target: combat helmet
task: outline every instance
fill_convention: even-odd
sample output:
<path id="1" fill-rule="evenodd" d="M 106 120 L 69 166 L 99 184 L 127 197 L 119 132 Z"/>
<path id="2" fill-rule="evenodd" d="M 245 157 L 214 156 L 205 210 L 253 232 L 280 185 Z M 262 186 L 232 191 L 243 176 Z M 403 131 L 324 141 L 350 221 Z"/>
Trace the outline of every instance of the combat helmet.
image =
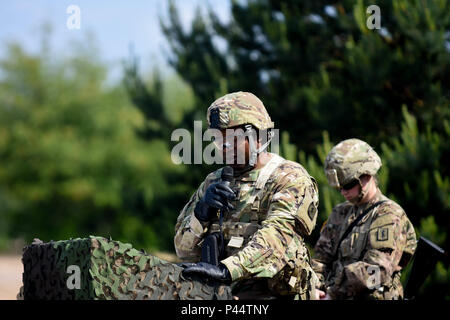
<path id="1" fill-rule="evenodd" d="M 260 130 L 266 130 L 274 127 L 274 124 L 271 120 L 262 101 L 252 93 L 239 91 L 239 92 L 229 93 L 213 102 L 207 110 L 207 117 L 209 128 L 224 129 L 246 124 L 250 124 L 259 129 Z"/>
<path id="2" fill-rule="evenodd" d="M 275 127 L 262 101 L 252 93 L 239 91 L 227 94 L 214 101 L 207 110 L 207 115 L 208 127 L 211 129 L 225 129 L 245 125 L 245 132 L 250 144 L 250 158 L 249 162 L 252 167 L 255 164 L 257 155 L 268 147 L 274 135 L 274 133 L 269 130 Z M 259 130 L 268 130 L 268 141 L 263 144 L 259 149 L 257 149 L 253 127 Z"/>
<path id="3" fill-rule="evenodd" d="M 380 158 L 370 145 L 363 141 L 358 139 L 349 139 L 341 142 L 332 148 L 325 160 L 325 172 L 329 185 L 338 189 L 355 179 L 359 181 L 359 177 L 364 174 L 367 174 L 373 176 L 378 172 L 382 164 Z"/>

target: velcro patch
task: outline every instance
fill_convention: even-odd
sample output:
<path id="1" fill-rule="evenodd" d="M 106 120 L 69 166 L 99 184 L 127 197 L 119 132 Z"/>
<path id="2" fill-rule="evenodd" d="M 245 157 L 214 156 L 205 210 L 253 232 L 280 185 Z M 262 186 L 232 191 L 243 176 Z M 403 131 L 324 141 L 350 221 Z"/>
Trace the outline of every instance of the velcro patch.
<path id="1" fill-rule="evenodd" d="M 306 187 L 302 198 L 298 198 L 302 200 L 297 202 L 298 209 L 295 216 L 300 222 L 307 235 L 310 235 L 315 226 L 317 217 L 318 198 L 317 191 L 314 187 Z"/>
<path id="2" fill-rule="evenodd" d="M 373 249 L 390 249 L 394 250 L 395 248 L 394 230 L 394 226 L 395 225 L 392 224 L 388 225 L 380 226 L 378 227 L 370 230 L 370 243 Z"/>
<path id="3" fill-rule="evenodd" d="M 312 202 L 311 202 L 308 208 L 308 215 L 311 221 L 314 221 L 315 216 L 317 212 L 317 210 L 314 203 Z"/>
<path id="4" fill-rule="evenodd" d="M 377 241 L 385 241 L 389 239 L 389 229 L 386 227 L 380 227 L 382 228 L 378 228 L 377 233 Z"/>

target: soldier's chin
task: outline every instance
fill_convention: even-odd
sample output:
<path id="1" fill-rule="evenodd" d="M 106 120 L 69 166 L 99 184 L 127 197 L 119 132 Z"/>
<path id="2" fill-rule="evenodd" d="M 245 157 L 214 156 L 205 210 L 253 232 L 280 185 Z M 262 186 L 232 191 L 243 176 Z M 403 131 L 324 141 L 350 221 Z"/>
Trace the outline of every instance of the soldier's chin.
<path id="1" fill-rule="evenodd" d="M 345 197 L 345 199 L 349 202 L 353 204 L 357 204 L 359 199 L 358 197 Z"/>

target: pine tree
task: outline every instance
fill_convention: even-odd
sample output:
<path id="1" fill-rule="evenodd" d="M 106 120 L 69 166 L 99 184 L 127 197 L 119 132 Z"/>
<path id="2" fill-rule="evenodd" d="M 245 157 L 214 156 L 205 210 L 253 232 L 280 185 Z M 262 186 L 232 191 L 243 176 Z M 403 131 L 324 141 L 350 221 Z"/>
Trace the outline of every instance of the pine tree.
<path id="1" fill-rule="evenodd" d="M 169 61 L 174 68 L 192 87 L 196 95 L 196 108 L 203 110 L 222 93 L 241 90 L 253 92 L 264 101 L 278 128 L 288 131 L 293 142 L 306 151 L 313 152 L 316 143 L 320 143 L 322 130 L 327 130 L 334 141 L 350 137 L 361 137 L 377 147 L 389 137 L 400 133 L 401 107 L 404 103 L 418 119 L 419 128 L 430 122 L 440 133 L 444 132 L 442 119 L 450 116 L 449 106 L 450 60 L 448 30 L 450 26 L 450 1 L 444 1 L 318 1 L 285 1 L 251 0 L 245 1 L 232 1 L 230 21 L 222 22 L 211 8 L 207 17 L 198 12 L 189 31 L 183 30 L 175 4 L 170 0 L 169 20 L 161 22 L 163 30 L 172 48 L 173 54 Z M 373 4 L 379 5 L 381 15 L 381 29 L 368 29 L 366 22 L 370 16 L 365 9 Z"/>

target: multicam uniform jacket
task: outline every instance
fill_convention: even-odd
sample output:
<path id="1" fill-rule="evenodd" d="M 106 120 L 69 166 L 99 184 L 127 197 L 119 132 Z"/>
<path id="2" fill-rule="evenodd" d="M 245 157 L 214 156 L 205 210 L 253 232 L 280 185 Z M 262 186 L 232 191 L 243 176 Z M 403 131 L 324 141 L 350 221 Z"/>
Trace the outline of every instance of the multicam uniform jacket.
<path id="1" fill-rule="evenodd" d="M 309 253 L 302 239 L 311 233 L 317 219 L 318 195 L 317 184 L 302 166 L 297 163 L 286 160 L 272 153 L 272 159 L 260 170 L 255 169 L 236 177 L 230 187 L 237 193 L 237 199 L 231 202 L 236 209 L 224 215 L 223 227 L 226 249 L 226 258 L 221 261 L 229 269 L 234 284 L 247 281 L 265 281 L 268 289 L 273 295 L 292 295 L 300 299 L 311 299 L 318 281 L 311 267 Z M 222 168 L 208 175 L 183 209 L 178 217 L 175 229 L 176 233 L 174 241 L 177 254 L 182 259 L 199 262 L 201 255 L 201 243 L 203 238 L 210 233 L 218 230 L 218 222 L 200 223 L 194 215 L 195 205 L 203 196 L 207 187 L 211 184 L 220 180 Z"/>
<path id="2" fill-rule="evenodd" d="M 374 199 L 369 203 L 357 206 L 347 202 L 337 205 L 333 210 L 321 231 L 320 237 L 315 247 L 313 266 L 321 282 L 321 289 L 326 290 L 332 299 L 403 299 L 403 290 L 400 280 L 401 271 L 407 264 L 411 258 L 416 248 L 416 236 L 413 226 L 400 206 L 386 197 L 378 190 Z M 338 242 L 347 228 L 357 217 L 376 203 L 385 200 L 383 202 L 368 212 L 341 243 L 339 250 L 336 255 Z"/>

